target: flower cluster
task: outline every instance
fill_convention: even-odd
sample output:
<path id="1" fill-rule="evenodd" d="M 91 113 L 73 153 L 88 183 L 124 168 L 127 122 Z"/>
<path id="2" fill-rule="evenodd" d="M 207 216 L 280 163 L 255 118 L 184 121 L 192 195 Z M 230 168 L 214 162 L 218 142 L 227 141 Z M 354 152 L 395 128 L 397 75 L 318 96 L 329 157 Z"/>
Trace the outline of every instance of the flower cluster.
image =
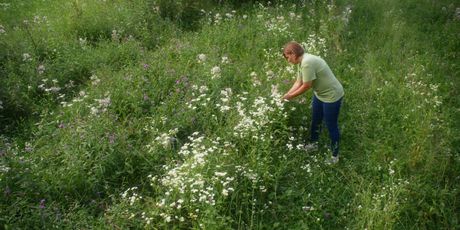
<path id="1" fill-rule="evenodd" d="M 409 74 L 405 76 L 405 85 L 416 97 L 423 98 L 423 100 L 419 100 L 428 106 L 431 105 L 435 108 L 437 108 L 442 105 L 442 99 L 441 97 L 437 95 L 438 87 L 440 87 L 436 84 L 427 84 L 422 81 L 417 79 L 417 74 L 415 73 L 409 73 Z"/>
<path id="2" fill-rule="evenodd" d="M 219 138 L 210 140 L 196 132 L 189 136 L 190 142 L 183 145 L 178 154 L 184 158 L 183 162 L 172 166 L 164 166 L 166 173 L 160 179 L 150 176 L 152 186 L 158 184 L 166 191 L 163 198 L 156 203 L 157 208 L 162 210 L 161 216 L 167 222 L 174 220 L 184 221 L 185 218 L 196 219 L 205 206 L 214 206 L 218 196 L 226 197 L 234 190 L 233 185 L 235 177 L 218 165 L 210 163 L 208 158 L 219 156 L 225 156 L 229 155 L 228 149 L 232 146 L 229 142 L 224 142 Z M 187 216 L 181 216 L 182 210 L 186 210 Z M 214 172 L 210 175 L 209 176 L 209 172 Z"/>
<path id="3" fill-rule="evenodd" d="M 284 117 L 288 117 L 284 110 L 283 103 L 279 94 L 275 91 L 273 91 L 271 97 L 267 98 L 261 97 L 257 97 L 249 108 L 244 108 L 246 98 L 242 96 L 237 96 L 238 100 L 236 104 L 237 111 L 240 118 L 239 121 L 234 128 L 234 136 L 241 138 L 245 138 L 250 136 L 254 139 L 259 140 L 257 139 L 265 140 L 266 135 L 263 131 L 265 127 L 273 122 L 273 118 L 279 116 Z"/>
<path id="4" fill-rule="evenodd" d="M 30 54 L 28 53 L 23 53 L 22 55 L 23 59 L 21 59 L 25 62 L 28 62 L 32 60 L 32 58 Z"/>
<path id="5" fill-rule="evenodd" d="M 290 24 L 285 18 L 284 16 L 279 16 L 271 18 L 268 22 L 267 20 L 265 23 L 265 28 L 274 35 L 283 35 L 288 37 L 292 37 L 293 35 L 293 33 L 289 30 Z"/>
<path id="6" fill-rule="evenodd" d="M 229 21 L 235 18 L 236 11 L 234 10 L 230 11 L 232 12 L 224 13 L 225 14 L 218 13 L 214 14 L 211 12 L 207 13 L 209 16 L 208 23 L 218 25 L 222 23 L 222 21 Z M 202 13 L 203 11 L 206 15 L 206 11 L 203 10 Z"/>
<path id="7" fill-rule="evenodd" d="M 314 34 L 310 34 L 308 37 L 306 42 L 303 42 L 301 43 L 306 52 L 312 54 L 320 56 L 326 56 L 328 49 L 327 51 L 326 39 L 318 35 Z"/>
<path id="8" fill-rule="evenodd" d="M 39 24 L 48 24 L 47 16 L 41 16 L 35 15 L 32 20 L 33 23 L 38 25 Z M 30 24 L 30 20 L 26 19 L 22 21 L 24 25 L 28 25 Z"/>
<path id="9" fill-rule="evenodd" d="M 347 25 L 348 24 L 351 17 L 352 10 L 352 6 L 351 5 L 347 5 L 342 13 L 341 18 L 342 22 Z"/>
<path id="10" fill-rule="evenodd" d="M 261 81 L 260 81 L 256 72 L 251 72 L 249 76 L 251 77 L 252 83 L 252 84 L 254 87 L 262 85 Z"/>
<path id="11" fill-rule="evenodd" d="M 56 79 L 54 79 L 50 81 L 49 80 L 45 78 L 46 79 L 42 79 L 42 84 L 39 85 L 38 88 L 43 91 L 49 93 L 58 93 L 61 89 L 61 88 L 58 83 L 58 80 Z M 47 84 L 50 83 L 52 84 Z"/>
<path id="12" fill-rule="evenodd" d="M 37 24 L 46 23 L 48 23 L 47 16 L 41 16 L 35 15 L 33 19 L 33 22 Z"/>
<path id="13" fill-rule="evenodd" d="M 7 166 L 3 165 L 0 165 L 0 173 L 5 173 L 9 172 L 9 171 L 11 168 Z"/>
<path id="14" fill-rule="evenodd" d="M 400 179 L 396 179 L 388 184 L 387 186 L 382 186 L 381 190 L 373 194 L 372 195 L 372 203 L 374 204 L 371 210 L 376 211 L 383 211 L 390 212 L 402 202 L 406 201 L 408 197 L 403 197 L 406 192 L 407 186 L 409 185 L 409 181 Z"/>
<path id="15" fill-rule="evenodd" d="M 94 99 L 94 101 L 98 102 L 94 105 L 90 105 L 89 107 L 92 115 L 98 115 L 107 112 L 108 107 L 111 105 L 111 101 L 110 96 L 106 95 L 106 97 L 101 99 Z"/>
<path id="16" fill-rule="evenodd" d="M 128 201 L 128 202 L 131 206 L 135 204 L 137 202 L 142 199 L 142 196 L 138 195 L 138 193 L 136 191 L 139 189 L 136 187 L 132 187 L 130 188 L 129 188 L 121 194 L 122 199 L 124 199 Z"/>
<path id="17" fill-rule="evenodd" d="M 155 146 L 161 146 L 166 149 L 168 149 L 172 147 L 176 140 L 176 134 L 178 133 L 178 129 L 177 128 L 169 130 L 167 133 L 160 133 L 152 142 L 152 143 L 146 146 L 149 150 L 151 153 L 155 152 Z"/>
<path id="18" fill-rule="evenodd" d="M 3 10 L 7 10 L 11 7 L 11 3 L 0 3 L 0 8 L 1 6 Z"/>
<path id="19" fill-rule="evenodd" d="M 74 103 L 78 103 L 83 101 L 84 99 L 88 98 L 89 95 L 84 91 L 80 91 L 78 95 L 78 96 L 71 100 L 73 101 L 69 103 L 70 102 L 62 101 L 61 104 L 64 108 L 65 107 L 69 107 L 73 106 Z"/>
<path id="20" fill-rule="evenodd" d="M 219 109 L 221 112 L 225 112 L 231 110 L 230 103 L 230 102 L 232 95 L 232 89 L 230 88 L 226 88 L 223 90 L 221 90 L 221 97 L 220 99 L 222 103 L 222 104 L 219 103 L 215 105 L 219 108 Z"/>
<path id="21" fill-rule="evenodd" d="M 197 54 L 197 59 L 198 63 L 205 63 L 207 58 L 208 57 L 204 54 L 202 53 L 198 55 Z"/>
<path id="22" fill-rule="evenodd" d="M 44 73 L 46 69 L 44 65 L 42 64 L 41 64 L 37 67 L 37 71 L 39 75 L 43 74 Z"/>
<path id="23" fill-rule="evenodd" d="M 290 74 L 295 74 L 295 70 L 293 65 L 288 65 L 290 66 L 286 66 L 285 71 Z"/>
<path id="24" fill-rule="evenodd" d="M 211 68 L 209 71 L 211 78 L 212 79 L 217 79 L 221 78 L 222 70 L 221 68 L 222 65 L 225 65 L 230 63 L 230 60 L 228 56 L 222 56 L 221 59 L 220 64 L 221 62 L 221 66 L 215 65 L 211 67 Z M 209 68 L 210 66 L 208 62 L 207 64 L 207 59 L 208 59 L 206 54 L 201 53 L 196 56 L 196 58 L 198 63 L 203 64 L 203 65 L 205 68 Z"/>
<path id="25" fill-rule="evenodd" d="M 112 29 L 111 38 L 113 42 L 119 42 L 121 38 L 122 34 L 122 31 L 121 31 L 114 29 L 113 31 Z"/>
<path id="26" fill-rule="evenodd" d="M 86 38 L 79 38 L 78 42 L 81 48 L 84 49 L 86 48 L 86 46 L 88 43 Z"/>
<path id="27" fill-rule="evenodd" d="M 211 79 L 217 79 L 221 77 L 221 68 L 219 66 L 215 66 L 211 69 L 210 73 L 211 71 Z"/>
<path id="28" fill-rule="evenodd" d="M 309 151 L 309 150 L 305 148 L 305 144 L 301 143 L 297 144 L 295 144 L 296 138 L 292 136 L 290 138 L 289 136 L 288 143 L 287 142 L 286 146 L 288 149 L 289 150 L 293 150 L 294 148 L 298 150 L 304 150 Z"/>
<path id="29" fill-rule="evenodd" d="M 186 107 L 190 109 L 195 110 L 199 107 L 197 106 L 206 106 L 211 99 L 207 94 L 208 90 L 209 90 L 207 86 L 203 86 L 205 85 L 199 87 L 196 85 L 192 85 L 192 95 L 194 98 L 187 102 L 186 103 Z"/>
<path id="30" fill-rule="evenodd" d="M 229 64 L 230 62 L 230 60 L 228 56 L 225 56 L 221 57 L 221 63 L 224 64 Z"/>
<path id="31" fill-rule="evenodd" d="M 99 77 L 93 74 L 90 78 L 91 82 L 92 85 L 95 86 L 99 84 L 101 80 L 98 78 Z"/>
<path id="32" fill-rule="evenodd" d="M 252 183 L 252 187 L 257 189 L 263 193 L 268 190 L 262 183 L 262 179 L 257 172 L 247 166 L 235 165 L 221 165 L 216 162 L 222 162 L 223 158 L 230 157 L 235 150 L 235 145 L 218 137 L 210 140 L 196 131 L 187 138 L 191 141 L 183 145 L 178 153 L 183 159 L 176 164 L 163 166 L 167 173 L 160 177 L 149 175 L 151 186 L 162 190 L 164 195 L 158 198 L 154 209 L 158 211 L 158 216 L 162 218 L 166 223 L 173 222 L 183 222 L 187 220 L 193 221 L 198 219 L 206 208 L 217 205 L 217 200 L 227 199 L 234 191 L 238 181 L 245 180 Z M 147 216 L 143 212 L 142 218 L 148 225 L 153 218 Z M 254 199 L 253 204 L 257 201 Z M 268 208 L 268 204 L 264 207 Z"/>
<path id="33" fill-rule="evenodd" d="M 280 52 L 275 49 L 269 48 L 271 49 L 264 49 L 264 59 L 265 61 L 263 66 L 265 71 L 266 79 L 268 80 L 272 80 L 274 79 L 281 74 L 282 74 L 283 70 L 277 71 L 277 73 L 272 69 L 279 67 L 278 64 L 274 64 L 277 63 L 281 63 L 278 61 L 282 59 L 281 52 Z"/>

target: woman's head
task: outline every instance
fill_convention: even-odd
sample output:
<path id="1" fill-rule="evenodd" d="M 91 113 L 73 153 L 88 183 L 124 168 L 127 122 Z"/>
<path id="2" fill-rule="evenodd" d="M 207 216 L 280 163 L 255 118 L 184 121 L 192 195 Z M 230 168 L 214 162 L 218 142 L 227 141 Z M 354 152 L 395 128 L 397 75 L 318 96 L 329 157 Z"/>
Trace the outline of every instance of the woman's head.
<path id="1" fill-rule="evenodd" d="M 294 41 L 290 41 L 292 42 L 288 42 L 284 47 L 283 51 L 283 55 L 290 63 L 297 64 L 301 61 L 300 58 L 304 53 L 304 50 L 300 44 Z"/>

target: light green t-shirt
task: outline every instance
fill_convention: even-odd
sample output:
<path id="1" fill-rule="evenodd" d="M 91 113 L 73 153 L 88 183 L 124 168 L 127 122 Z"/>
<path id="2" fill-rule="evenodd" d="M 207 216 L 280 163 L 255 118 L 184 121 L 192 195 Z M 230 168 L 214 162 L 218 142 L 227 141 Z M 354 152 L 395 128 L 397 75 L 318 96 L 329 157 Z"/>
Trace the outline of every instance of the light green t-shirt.
<path id="1" fill-rule="evenodd" d="M 316 97 L 320 100 L 324 102 L 330 103 L 338 101 L 339 99 L 343 97 L 344 93 L 343 87 L 334 75 L 329 67 L 325 61 L 320 57 L 313 55 L 305 53 L 299 66 L 298 71 L 297 80 L 301 80 L 304 82 L 312 81 L 312 88 Z"/>

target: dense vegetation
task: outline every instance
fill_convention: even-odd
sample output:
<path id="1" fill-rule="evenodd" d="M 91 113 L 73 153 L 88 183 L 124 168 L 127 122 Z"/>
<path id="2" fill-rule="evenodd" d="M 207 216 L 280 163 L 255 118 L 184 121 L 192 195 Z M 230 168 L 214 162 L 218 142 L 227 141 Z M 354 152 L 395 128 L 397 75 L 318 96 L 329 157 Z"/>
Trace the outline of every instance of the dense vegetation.
<path id="1" fill-rule="evenodd" d="M 0 228 L 9 229 L 52 228 L 151 229 L 173 228 L 215 229 L 460 229 L 459 53 L 460 49 L 460 4 L 452 0 L 378 0 L 296 1 L 256 2 L 252 1 L 78 0 L 39 0 L 28 3 L 7 0 L 0 5 Z M 304 151 L 309 131 L 311 91 L 290 103 L 279 100 L 295 78 L 295 67 L 289 65 L 281 55 L 282 45 L 291 40 L 300 41 L 308 52 L 323 56 L 344 86 L 346 95 L 340 117 L 342 137 L 340 162 L 336 165 L 324 164 L 329 156 L 327 130 L 322 133 L 320 151 Z"/>

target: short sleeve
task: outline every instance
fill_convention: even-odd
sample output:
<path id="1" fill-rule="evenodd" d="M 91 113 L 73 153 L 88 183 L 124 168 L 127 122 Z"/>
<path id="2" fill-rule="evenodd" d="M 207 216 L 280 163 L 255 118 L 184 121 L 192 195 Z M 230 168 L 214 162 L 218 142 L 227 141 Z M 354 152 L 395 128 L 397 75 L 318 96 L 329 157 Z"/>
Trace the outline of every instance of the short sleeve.
<path id="1" fill-rule="evenodd" d="M 297 74 L 296 79 L 297 81 L 301 81 L 302 79 L 302 74 L 300 66 L 301 65 L 297 66 Z"/>
<path id="2" fill-rule="evenodd" d="M 307 64 L 305 64 L 301 66 L 301 70 L 302 80 L 304 82 L 312 81 L 316 79 L 316 75 L 314 69 L 311 65 Z"/>

